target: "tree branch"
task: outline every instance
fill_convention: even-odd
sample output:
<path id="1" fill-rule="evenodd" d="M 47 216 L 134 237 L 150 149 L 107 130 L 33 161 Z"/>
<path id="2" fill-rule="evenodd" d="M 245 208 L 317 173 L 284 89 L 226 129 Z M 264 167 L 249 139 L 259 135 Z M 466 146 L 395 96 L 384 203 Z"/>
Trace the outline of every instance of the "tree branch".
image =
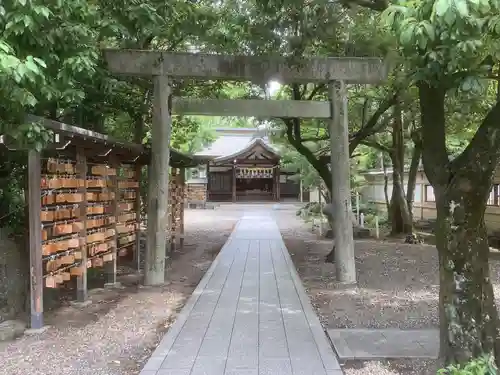
<path id="1" fill-rule="evenodd" d="M 299 129 L 300 127 L 300 120 L 296 119 L 283 119 L 286 126 L 286 134 L 288 142 L 302 155 L 306 158 L 313 168 L 315 168 L 325 184 L 328 190 L 331 191 L 332 185 L 332 181 L 331 174 L 326 164 L 316 157 L 312 151 L 304 145 L 302 143 L 299 139 L 296 138 L 295 133 L 296 124 L 299 123 Z"/>
<path id="2" fill-rule="evenodd" d="M 326 136 L 318 137 L 301 138 L 301 142 L 315 142 L 328 140 L 330 139 L 329 135 L 324 135 Z"/>
<path id="3" fill-rule="evenodd" d="M 319 92 L 320 91 L 325 89 L 326 87 L 326 85 L 324 84 L 319 84 L 315 86 L 311 92 L 307 97 L 306 100 L 312 100 Z"/>
<path id="4" fill-rule="evenodd" d="M 389 5 L 389 2 L 386 0 L 340 0 L 341 4 L 350 8 L 353 6 L 351 5 L 356 5 L 376 11 L 381 12 L 385 10 Z"/>
<path id="5" fill-rule="evenodd" d="M 467 169 L 469 173 L 477 171 L 479 175 L 484 175 L 484 168 L 491 170 L 495 169 L 500 159 L 500 102 L 497 101 L 488 113 L 465 150 L 456 158 L 450 163 L 452 171 L 456 173 L 461 170 Z M 466 168 L 470 165 L 475 168 Z"/>
<path id="6" fill-rule="evenodd" d="M 421 111 L 422 141 L 423 146 L 422 157 L 425 173 L 427 177 L 433 186 L 440 185 L 446 186 L 450 180 L 449 159 L 446 146 L 445 99 L 446 91 L 445 87 L 436 87 L 432 86 L 426 82 L 421 81 L 417 83 L 418 88 Z"/>
<path id="7" fill-rule="evenodd" d="M 399 90 L 391 96 L 385 100 L 380 104 L 375 112 L 366 123 L 362 127 L 359 131 L 352 135 L 349 140 L 349 150 L 350 156 L 360 143 L 365 139 L 381 130 L 386 124 L 386 122 L 379 122 L 380 118 L 394 105 L 396 104 L 399 94 Z"/>
<path id="8" fill-rule="evenodd" d="M 366 139 L 361 141 L 361 144 L 371 147 L 383 152 L 390 154 L 392 153 L 392 148 L 391 148 L 376 141 L 372 140 L 366 140 Z"/>

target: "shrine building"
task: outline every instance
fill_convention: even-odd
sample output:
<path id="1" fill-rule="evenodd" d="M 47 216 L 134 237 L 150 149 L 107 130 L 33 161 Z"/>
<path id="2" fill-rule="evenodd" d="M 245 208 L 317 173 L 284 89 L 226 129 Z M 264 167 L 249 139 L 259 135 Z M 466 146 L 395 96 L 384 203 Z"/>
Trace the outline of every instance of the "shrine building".
<path id="1" fill-rule="evenodd" d="M 216 130 L 216 139 L 210 146 L 195 154 L 196 159 L 204 161 L 198 168 L 193 170 L 187 181 L 188 189 L 188 203 L 217 202 L 271 202 L 308 200 L 308 192 L 302 192 L 300 181 L 291 178 L 297 171 L 284 170 L 280 169 L 280 157 L 278 148 L 271 144 L 266 129 L 258 128 L 221 128 Z"/>

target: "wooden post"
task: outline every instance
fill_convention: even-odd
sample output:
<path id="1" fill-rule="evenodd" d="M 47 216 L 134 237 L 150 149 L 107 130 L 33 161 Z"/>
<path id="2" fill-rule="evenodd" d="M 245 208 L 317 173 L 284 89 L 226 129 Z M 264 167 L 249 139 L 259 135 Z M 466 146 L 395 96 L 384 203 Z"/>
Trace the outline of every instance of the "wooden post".
<path id="1" fill-rule="evenodd" d="M 179 182 L 181 191 L 180 214 L 180 235 L 179 244 L 181 249 L 182 249 L 184 245 L 185 227 L 185 202 L 186 188 L 185 184 L 186 176 L 186 169 L 181 167 L 179 177 Z"/>
<path id="2" fill-rule="evenodd" d="M 170 90 L 167 76 L 154 76 L 154 83 L 153 120 L 151 132 L 152 145 L 151 150 L 151 157 L 148 198 L 148 231 L 145 274 L 145 285 L 158 285 L 164 283 L 166 249 L 170 235 L 168 231 L 169 191 L 169 170 L 171 127 L 171 120 L 168 107 Z"/>
<path id="3" fill-rule="evenodd" d="M 300 193 L 299 200 L 300 198 L 300 203 L 303 203 L 303 182 L 302 175 L 299 182 L 299 188 L 300 190 L 299 195 Z"/>
<path id="4" fill-rule="evenodd" d="M 277 174 L 276 173 L 276 166 L 274 166 L 273 169 L 273 201 L 275 201 L 275 203 L 278 199 L 278 189 L 275 187 L 277 186 L 276 179 Z"/>
<path id="5" fill-rule="evenodd" d="M 140 246 L 141 242 L 141 226 L 142 222 L 141 211 L 141 197 L 140 182 L 142 178 L 142 166 L 136 163 L 134 170 L 134 178 L 139 184 L 138 189 L 137 187 L 136 194 L 134 204 L 135 213 L 136 217 L 135 219 L 136 227 L 136 240 L 134 246 L 134 258 L 136 265 L 138 271 L 140 271 L 141 256 L 140 252 L 142 251 Z"/>
<path id="6" fill-rule="evenodd" d="M 178 207 L 178 189 L 177 191 L 178 175 L 179 169 L 175 168 L 171 168 L 171 176 L 172 182 L 170 185 L 170 200 L 169 204 L 171 212 L 170 213 L 169 229 L 170 237 L 170 251 L 175 251 L 177 243 L 177 224 L 176 215 Z"/>
<path id="7" fill-rule="evenodd" d="M 425 184 L 423 183 L 422 182 L 420 186 L 421 190 L 420 208 L 420 219 L 423 220 L 424 218 L 424 213 L 425 195 Z"/>
<path id="8" fill-rule="evenodd" d="M 359 225 L 360 222 L 360 201 L 359 192 L 356 192 L 356 218 Z"/>
<path id="9" fill-rule="evenodd" d="M 232 172 L 232 201 L 233 203 L 236 202 L 237 198 L 236 183 L 236 165 L 237 164 L 233 163 Z"/>
<path id="10" fill-rule="evenodd" d="M 320 221 L 319 232 L 321 238 L 323 235 L 323 223 L 324 219 L 323 212 L 323 207 L 321 191 L 321 182 L 318 186 L 318 199 L 319 211 Z"/>
<path id="11" fill-rule="evenodd" d="M 44 325 L 43 310 L 43 275 L 42 252 L 42 226 L 40 214 L 41 210 L 41 153 L 35 150 L 30 150 L 28 158 L 28 195 L 29 217 L 29 238 L 30 260 L 30 294 L 31 314 L 30 325 L 32 329 L 42 329 Z"/>
<path id="12" fill-rule="evenodd" d="M 276 200 L 278 202 L 280 202 L 281 199 L 280 188 L 281 181 L 280 176 L 280 168 L 278 165 L 276 168 L 276 191 L 277 189 Z"/>
<path id="13" fill-rule="evenodd" d="M 79 219 L 83 224 L 80 234 L 81 265 L 82 271 L 81 275 L 77 276 L 77 295 L 76 297 L 78 302 L 85 302 L 87 299 L 87 256 L 88 254 L 87 247 L 87 186 L 86 178 L 87 176 L 87 160 L 84 148 L 78 148 L 76 156 L 78 180 L 83 180 L 82 186 L 80 186 L 79 191 L 84 198 L 79 206 Z"/>
<path id="14" fill-rule="evenodd" d="M 112 287 L 116 285 L 117 263 L 117 258 L 118 236 L 117 226 L 119 214 L 119 207 L 118 203 L 120 200 L 120 191 L 118 187 L 118 175 L 119 164 L 115 157 L 112 156 L 110 166 L 115 169 L 116 173 L 113 175 L 109 176 L 113 192 L 115 197 L 112 201 L 112 214 L 115 218 L 113 226 L 114 232 L 113 240 L 115 245 L 112 251 L 112 260 L 105 263 L 105 271 L 106 281 L 105 286 Z"/>
<path id="15" fill-rule="evenodd" d="M 351 216 L 352 214 L 352 208 L 350 192 L 350 164 L 349 155 L 347 107 L 347 103 L 344 83 L 340 81 L 340 91 L 338 86 L 338 82 L 331 82 L 329 85 L 329 94 L 332 106 L 332 119 L 330 129 L 331 155 L 332 191 L 332 208 L 335 215 L 334 225 L 333 229 L 335 241 L 335 261 L 337 278 L 339 282 L 348 283 L 356 283 L 356 278 L 354 248 L 353 232 Z M 343 116 L 339 115 L 342 109 Z"/>
<path id="16" fill-rule="evenodd" d="M 210 196 L 211 183 L 210 182 L 210 162 L 207 162 L 206 167 L 206 185 L 205 200 L 206 201 L 202 203 L 205 205 L 207 201 L 209 201 L 211 197 Z"/>

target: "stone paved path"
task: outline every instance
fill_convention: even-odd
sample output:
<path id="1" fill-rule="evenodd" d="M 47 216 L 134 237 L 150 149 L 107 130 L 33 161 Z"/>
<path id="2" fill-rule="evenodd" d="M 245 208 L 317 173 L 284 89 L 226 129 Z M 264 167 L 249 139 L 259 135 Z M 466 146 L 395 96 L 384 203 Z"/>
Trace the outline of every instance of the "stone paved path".
<path id="1" fill-rule="evenodd" d="M 329 329 L 328 334 L 341 360 L 375 360 L 386 359 L 409 358 L 437 359 L 439 352 L 439 333 L 438 329 L 425 329 L 405 330 L 390 328 L 392 329 Z"/>
<path id="2" fill-rule="evenodd" d="M 275 222 L 268 211 L 244 215 L 238 223 L 228 241 L 163 339 L 142 371 L 140 375 L 341 375 L 340 366 L 299 279 Z"/>

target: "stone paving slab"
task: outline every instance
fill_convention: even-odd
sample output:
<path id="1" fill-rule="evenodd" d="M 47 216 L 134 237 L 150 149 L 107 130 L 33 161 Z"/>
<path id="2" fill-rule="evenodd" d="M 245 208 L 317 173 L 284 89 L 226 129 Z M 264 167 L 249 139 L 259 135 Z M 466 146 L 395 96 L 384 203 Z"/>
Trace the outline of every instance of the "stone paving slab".
<path id="1" fill-rule="evenodd" d="M 201 281 L 191 297 L 142 370 L 140 375 L 343 375 L 339 363 L 306 294 L 275 222 L 267 211 L 246 215 L 239 221 L 225 245 Z"/>
<path id="2" fill-rule="evenodd" d="M 437 329 L 408 330 L 392 329 L 329 329 L 328 334 L 340 359 L 343 360 L 364 360 L 385 359 L 408 358 L 427 358 L 434 359 L 438 357 L 439 349 L 439 333 Z"/>

